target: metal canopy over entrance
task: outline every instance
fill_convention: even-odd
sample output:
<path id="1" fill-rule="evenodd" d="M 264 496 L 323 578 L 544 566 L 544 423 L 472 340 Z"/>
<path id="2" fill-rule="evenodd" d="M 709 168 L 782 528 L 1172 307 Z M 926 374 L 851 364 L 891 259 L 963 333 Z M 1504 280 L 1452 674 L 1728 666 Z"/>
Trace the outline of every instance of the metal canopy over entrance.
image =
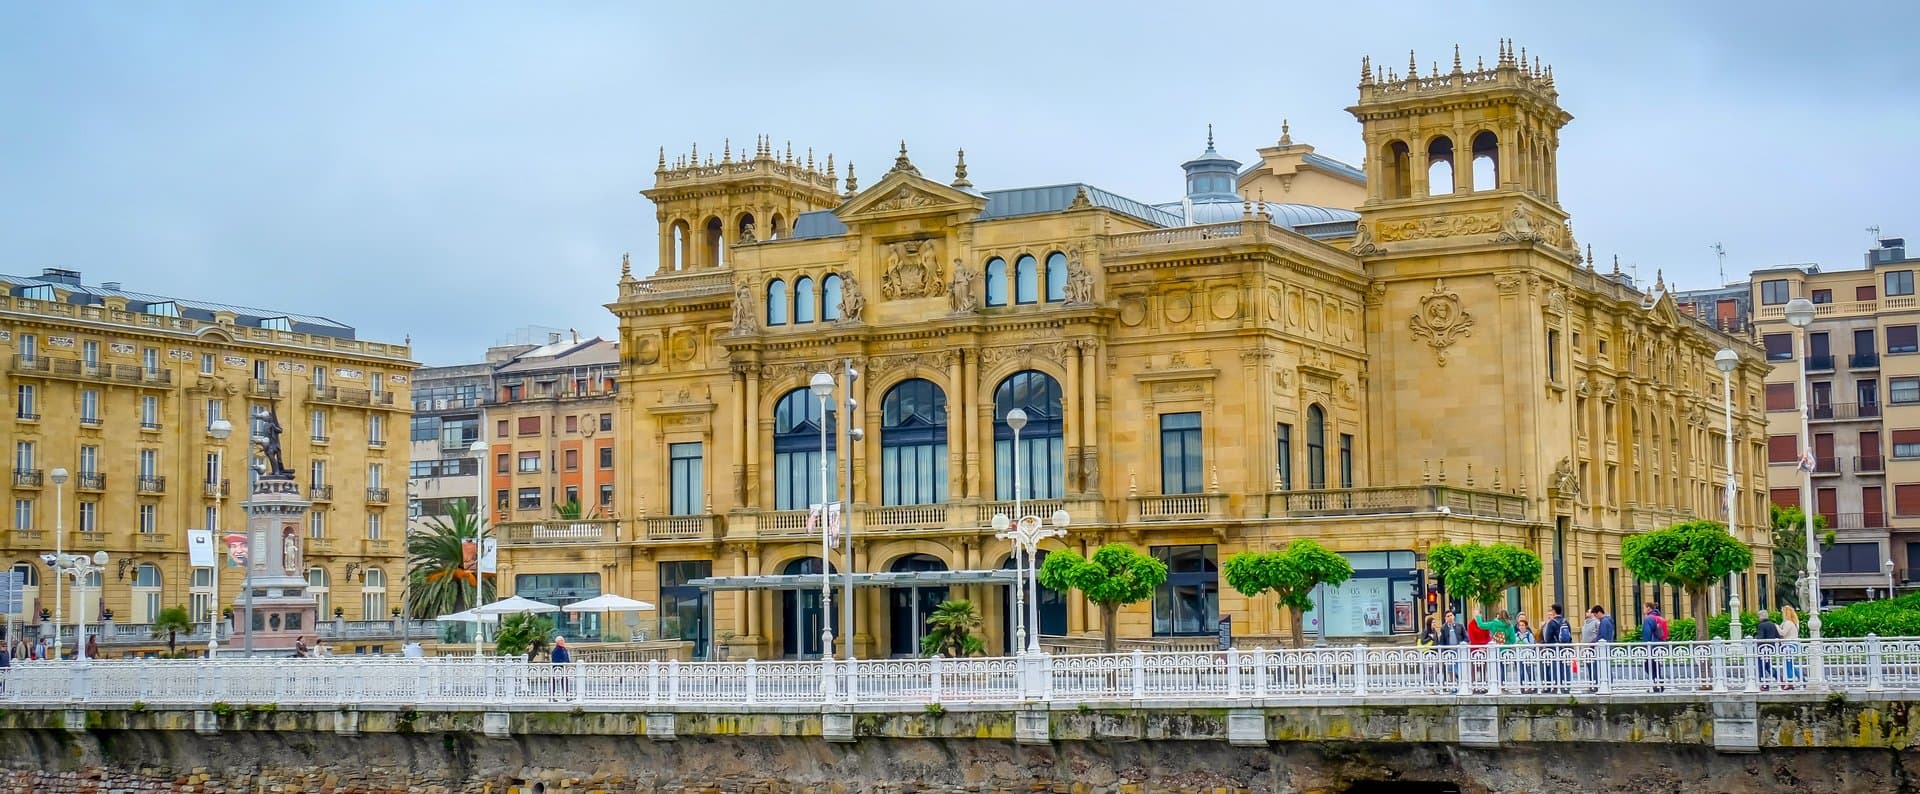
<path id="1" fill-rule="evenodd" d="M 1014 570 L 961 570 L 957 571 L 916 571 L 861 573 L 851 573 L 853 587 L 927 587 L 978 584 L 1011 585 L 1020 580 Z M 720 576 L 693 580 L 686 584 L 709 591 L 764 590 L 818 590 L 822 582 L 821 574 Z M 829 576 L 832 587 L 839 589 L 847 584 L 847 574 L 835 572 Z"/>

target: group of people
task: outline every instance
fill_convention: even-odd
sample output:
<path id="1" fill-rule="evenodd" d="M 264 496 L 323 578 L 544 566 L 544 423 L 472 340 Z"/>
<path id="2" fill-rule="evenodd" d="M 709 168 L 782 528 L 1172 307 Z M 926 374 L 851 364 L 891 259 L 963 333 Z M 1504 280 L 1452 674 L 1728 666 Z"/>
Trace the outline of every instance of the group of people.
<path id="1" fill-rule="evenodd" d="M 21 635 L 5 645 L 5 653 L 9 661 L 32 661 L 53 659 L 56 649 L 50 636 L 42 636 L 35 640 L 31 640 Z M 89 659 L 101 659 L 99 644 L 97 635 L 89 635 L 84 646 L 84 656 Z M 68 648 L 64 653 L 67 658 L 72 659 L 72 649 Z"/>

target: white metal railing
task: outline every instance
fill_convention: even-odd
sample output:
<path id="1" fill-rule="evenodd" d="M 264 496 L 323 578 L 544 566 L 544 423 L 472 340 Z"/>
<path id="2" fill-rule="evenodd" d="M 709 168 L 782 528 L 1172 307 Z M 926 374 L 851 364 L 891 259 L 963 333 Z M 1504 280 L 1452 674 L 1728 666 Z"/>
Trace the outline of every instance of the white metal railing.
<path id="1" fill-rule="evenodd" d="M 1206 701 L 1275 703 L 1288 698 L 1383 700 L 1460 696 L 1480 698 L 1538 695 L 1613 696 L 1750 692 L 1772 689 L 1851 693 L 1920 692 L 1920 638 L 1869 638 L 1857 640 L 1765 641 L 1431 648 L 1349 646 L 1274 650 L 1164 651 L 1063 656 L 835 661 L 595 662 L 549 665 L 504 658 L 333 657 L 316 659 L 122 660 L 22 663 L 0 672 L 0 704 L 191 705 L 265 703 L 289 706 L 433 704 L 460 707 L 562 702 L 597 705 L 699 706 L 703 704 L 817 706 L 826 703 L 890 707 L 946 703 Z"/>

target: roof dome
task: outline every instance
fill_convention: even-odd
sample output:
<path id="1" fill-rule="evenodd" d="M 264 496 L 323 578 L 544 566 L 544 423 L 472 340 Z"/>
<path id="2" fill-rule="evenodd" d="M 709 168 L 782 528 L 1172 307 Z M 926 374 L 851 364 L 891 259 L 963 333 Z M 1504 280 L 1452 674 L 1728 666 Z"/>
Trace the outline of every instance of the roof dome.
<path id="1" fill-rule="evenodd" d="M 1207 201 L 1239 201 L 1235 192 L 1240 163 L 1218 153 L 1214 145 L 1212 126 L 1209 124 L 1206 149 L 1200 156 L 1181 164 L 1186 174 L 1186 197 L 1196 202 Z"/>

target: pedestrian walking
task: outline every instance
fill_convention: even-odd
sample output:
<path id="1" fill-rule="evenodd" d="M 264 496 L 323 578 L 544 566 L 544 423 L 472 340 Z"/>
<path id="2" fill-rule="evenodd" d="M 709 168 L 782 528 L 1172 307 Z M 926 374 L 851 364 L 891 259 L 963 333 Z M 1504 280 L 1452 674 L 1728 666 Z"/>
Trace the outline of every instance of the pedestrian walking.
<path id="1" fill-rule="evenodd" d="M 1439 618 L 1430 615 L 1426 620 L 1425 627 L 1416 641 L 1416 646 L 1421 652 L 1421 677 L 1423 688 L 1430 692 L 1438 689 L 1444 686 L 1444 675 L 1432 664 L 1440 638 Z"/>
<path id="2" fill-rule="evenodd" d="M 1641 625 L 1641 641 L 1648 646 L 1645 668 L 1654 692 L 1664 692 L 1664 687 L 1661 682 L 1660 645 L 1666 642 L 1668 636 L 1667 621 L 1661 613 L 1656 603 L 1650 601 L 1643 604 L 1643 615 Z"/>
<path id="3" fill-rule="evenodd" d="M 1515 651 L 1518 661 L 1522 692 L 1530 694 L 1535 691 L 1535 684 L 1540 666 L 1536 645 L 1537 637 L 1532 629 L 1527 615 L 1523 612 L 1516 617 L 1513 629 L 1514 643 L 1517 647 Z"/>
<path id="4" fill-rule="evenodd" d="M 570 653 L 564 636 L 555 636 L 553 648 L 549 653 L 549 658 L 553 671 L 555 697 L 566 697 L 570 695 L 570 677 L 566 669 L 571 660 Z"/>
<path id="5" fill-rule="evenodd" d="M 1468 672 L 1466 656 L 1470 649 L 1469 645 L 1470 639 L 1468 629 L 1457 621 L 1457 613 L 1449 609 L 1445 614 L 1445 622 L 1441 627 L 1439 643 L 1446 658 L 1444 662 L 1448 671 L 1448 682 L 1456 685 L 1467 676 Z"/>
<path id="6" fill-rule="evenodd" d="M 1585 661 L 1588 667 L 1588 681 L 1598 686 L 1600 665 L 1611 665 L 1607 645 L 1616 641 L 1616 627 L 1613 619 L 1602 606 L 1596 604 L 1590 607 L 1583 631 L 1583 637 L 1589 645 L 1588 657 Z"/>
<path id="7" fill-rule="evenodd" d="M 1801 674 L 1799 656 L 1802 647 L 1800 641 L 1800 625 L 1796 609 L 1791 605 L 1783 605 L 1782 610 L 1782 619 L 1779 625 L 1782 643 L 1781 656 L 1784 660 L 1785 679 L 1782 689 L 1792 689 Z"/>
<path id="8" fill-rule="evenodd" d="M 1761 608 L 1758 612 L 1757 638 L 1758 674 L 1762 683 L 1760 687 L 1763 691 L 1769 688 L 1768 681 L 1773 680 L 1776 670 L 1772 660 L 1778 653 L 1782 634 L 1779 625 L 1772 620 L 1768 610 Z"/>
<path id="9" fill-rule="evenodd" d="M 1542 629 L 1540 639 L 1543 655 L 1550 656 L 1546 670 L 1549 687 L 1553 692 L 1564 692 L 1569 679 L 1567 655 L 1573 651 L 1572 645 L 1573 639 L 1570 623 L 1564 615 L 1561 605 L 1556 603 L 1549 606 L 1548 620 Z"/>

